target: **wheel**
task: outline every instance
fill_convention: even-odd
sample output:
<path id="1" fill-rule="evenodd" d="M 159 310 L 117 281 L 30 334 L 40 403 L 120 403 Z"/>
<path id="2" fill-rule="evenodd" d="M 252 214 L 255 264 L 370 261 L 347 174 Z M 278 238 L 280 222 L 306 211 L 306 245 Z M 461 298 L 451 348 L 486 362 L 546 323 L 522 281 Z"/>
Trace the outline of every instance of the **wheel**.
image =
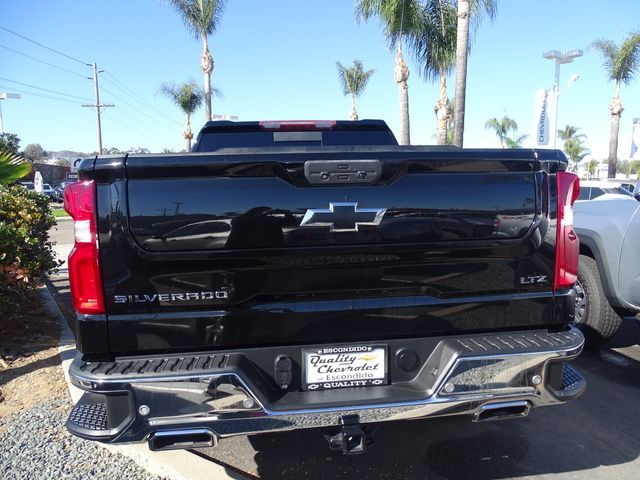
<path id="1" fill-rule="evenodd" d="M 579 270 L 576 284 L 574 288 L 575 294 L 575 324 L 584 334 L 588 345 L 594 345 L 602 342 L 612 337 L 619 329 L 622 323 L 622 319 L 610 305 L 605 295 L 597 265 L 594 259 L 585 255 L 579 255 Z"/>

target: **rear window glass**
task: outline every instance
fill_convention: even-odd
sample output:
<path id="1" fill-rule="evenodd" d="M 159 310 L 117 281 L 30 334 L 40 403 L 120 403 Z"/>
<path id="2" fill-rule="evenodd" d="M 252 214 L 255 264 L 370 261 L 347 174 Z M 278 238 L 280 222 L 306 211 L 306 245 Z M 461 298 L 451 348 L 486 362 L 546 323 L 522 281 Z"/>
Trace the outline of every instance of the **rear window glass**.
<path id="1" fill-rule="evenodd" d="M 580 193 L 578 199 L 579 200 L 589 200 L 590 188 L 591 187 L 581 187 L 580 189 Z"/>
<path id="2" fill-rule="evenodd" d="M 268 131 L 262 132 L 225 132 L 204 134 L 199 143 L 195 146 L 194 151 L 203 152 L 213 151 L 224 148 L 239 148 L 299 146 L 329 146 L 352 145 L 398 145 L 391 133 L 378 131 L 322 131 L 322 141 L 274 141 L 274 132 Z"/>
<path id="3" fill-rule="evenodd" d="M 616 187 L 612 188 L 603 188 L 604 192 L 610 194 L 617 194 L 622 195 L 633 196 L 631 192 L 626 189 L 622 187 Z"/>

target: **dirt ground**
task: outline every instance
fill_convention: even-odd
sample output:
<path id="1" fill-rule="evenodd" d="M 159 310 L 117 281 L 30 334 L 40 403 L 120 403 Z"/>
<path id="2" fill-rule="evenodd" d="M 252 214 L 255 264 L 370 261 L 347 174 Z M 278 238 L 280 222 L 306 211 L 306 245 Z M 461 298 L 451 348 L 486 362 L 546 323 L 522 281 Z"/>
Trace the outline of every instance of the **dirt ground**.
<path id="1" fill-rule="evenodd" d="M 11 414 L 47 400 L 56 398 L 63 399 L 68 398 L 67 388 L 60 365 L 60 358 L 58 354 L 58 341 L 60 329 L 56 318 L 52 316 L 43 304 L 39 294 L 35 293 L 30 299 L 14 310 L 0 315 L 0 422 Z"/>

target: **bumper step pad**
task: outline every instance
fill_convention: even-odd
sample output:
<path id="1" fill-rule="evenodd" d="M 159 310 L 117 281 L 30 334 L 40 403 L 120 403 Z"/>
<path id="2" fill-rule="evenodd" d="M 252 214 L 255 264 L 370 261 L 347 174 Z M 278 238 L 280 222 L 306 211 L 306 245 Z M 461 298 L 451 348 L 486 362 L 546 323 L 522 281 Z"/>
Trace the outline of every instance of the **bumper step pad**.
<path id="1" fill-rule="evenodd" d="M 562 383 L 559 390 L 553 390 L 554 395 L 563 401 L 567 401 L 577 397 L 582 394 L 586 387 L 586 381 L 578 371 L 568 364 L 565 364 L 563 372 Z"/>
<path id="2" fill-rule="evenodd" d="M 106 402 L 103 401 L 98 403 L 80 403 L 75 406 L 69 416 L 69 422 L 80 428 L 92 431 L 104 431 L 108 430 L 107 408 Z"/>
<path id="3" fill-rule="evenodd" d="M 128 426 L 133 419 L 132 409 L 133 405 L 130 395 L 119 393 L 104 395 L 86 391 L 72 410 L 65 425 L 69 431 L 80 437 L 95 440 L 108 440 Z"/>

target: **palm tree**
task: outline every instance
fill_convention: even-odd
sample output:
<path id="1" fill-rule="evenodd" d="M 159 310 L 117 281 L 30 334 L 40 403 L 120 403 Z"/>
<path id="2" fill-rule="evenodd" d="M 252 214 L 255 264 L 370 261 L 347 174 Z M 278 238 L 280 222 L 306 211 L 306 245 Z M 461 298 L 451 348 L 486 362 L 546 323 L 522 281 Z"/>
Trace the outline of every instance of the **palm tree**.
<path id="1" fill-rule="evenodd" d="M 588 163 L 587 165 L 587 169 L 588 179 L 592 179 L 595 175 L 596 174 L 599 162 L 595 159 L 591 159 Z"/>
<path id="2" fill-rule="evenodd" d="M 225 0 L 168 0 L 178 12 L 188 30 L 190 30 L 196 39 L 201 39 L 203 44 L 203 50 L 201 57 L 200 65 L 204 75 L 204 92 L 205 114 L 206 121 L 211 121 L 212 117 L 211 96 L 211 77 L 214 66 L 213 59 L 208 47 L 208 36 L 215 32 L 220 21 L 225 4 Z"/>
<path id="3" fill-rule="evenodd" d="M 31 166 L 25 162 L 23 158 L 17 154 L 12 153 L 0 150 L 0 184 L 6 184 L 14 182 L 22 178 L 30 172 Z"/>
<path id="4" fill-rule="evenodd" d="M 502 119 L 492 118 L 487 121 L 485 125 L 485 129 L 490 129 L 494 130 L 499 140 L 501 148 L 505 148 L 505 145 L 510 132 L 516 133 L 518 128 L 517 122 L 509 117 L 505 115 Z"/>
<path id="5" fill-rule="evenodd" d="M 573 126 L 567 125 L 561 130 L 557 131 L 558 136 L 564 141 L 568 140 L 572 138 L 578 138 L 585 139 L 586 135 L 582 133 L 578 133 L 581 128 Z"/>
<path id="6" fill-rule="evenodd" d="M 454 144 L 459 147 L 463 147 L 464 124 L 466 93 L 467 61 L 469 50 L 469 35 L 470 19 L 473 23 L 472 27 L 475 29 L 479 24 L 484 13 L 491 19 L 495 17 L 497 6 L 497 0 L 457 0 L 457 14 L 456 67 L 456 81 L 455 96 L 457 101 L 454 113 L 455 123 Z"/>
<path id="7" fill-rule="evenodd" d="M 365 88 L 370 78 L 374 74 L 374 69 L 364 71 L 362 62 L 359 60 L 353 60 L 353 67 L 345 67 L 340 62 L 336 62 L 339 77 L 343 90 L 344 95 L 351 95 L 351 105 L 350 120 L 358 120 L 358 114 L 355 105 L 355 98 L 361 94 Z"/>
<path id="8" fill-rule="evenodd" d="M 507 147 L 513 149 L 518 148 L 522 148 L 522 145 L 524 142 L 529 136 L 530 135 L 525 134 L 518 136 L 516 132 L 514 132 L 514 136 L 505 138 L 505 143 Z"/>
<path id="9" fill-rule="evenodd" d="M 407 146 L 410 142 L 410 131 L 408 85 L 407 81 L 410 73 L 403 54 L 403 38 L 410 37 L 420 31 L 422 20 L 421 21 L 422 8 L 419 0 L 356 0 L 355 14 L 357 19 L 363 19 L 367 21 L 372 17 L 376 17 L 382 24 L 391 48 L 397 48 L 394 72 L 394 78 L 399 87 L 400 109 L 400 121 L 401 127 L 400 144 Z"/>
<path id="10" fill-rule="evenodd" d="M 573 171 L 577 171 L 577 165 L 586 155 L 590 154 L 590 150 L 585 147 L 583 143 L 587 136 L 583 133 L 580 133 L 580 128 L 570 125 L 566 125 L 563 129 L 557 131 L 558 135 L 563 141 L 563 150 L 573 163 L 572 168 Z"/>
<path id="11" fill-rule="evenodd" d="M 167 84 L 162 85 L 160 91 L 166 96 L 184 112 L 186 124 L 183 136 L 186 142 L 186 150 L 188 153 L 191 149 L 191 142 L 193 138 L 193 134 L 191 130 L 190 119 L 191 115 L 201 106 L 205 95 L 202 89 L 193 81 L 179 85 Z"/>
<path id="12" fill-rule="evenodd" d="M 455 6 L 447 0 L 428 0 L 422 10 L 422 23 L 419 32 L 413 36 L 410 46 L 416 62 L 420 68 L 419 73 L 428 80 L 435 80 L 439 75 L 440 83 L 440 95 L 435 105 L 435 114 L 438 121 L 438 127 L 436 136 L 438 145 L 447 144 L 448 126 L 452 121 L 453 113 L 453 107 L 447 96 L 447 76 L 455 66 L 456 54 L 456 42 L 457 14 Z"/>
<path id="13" fill-rule="evenodd" d="M 589 149 L 584 146 L 582 138 L 574 136 L 575 137 L 571 137 L 564 141 L 563 149 L 566 154 L 569 158 L 572 163 L 572 170 L 576 172 L 578 168 L 578 164 L 583 158 L 591 153 Z"/>
<path id="14" fill-rule="evenodd" d="M 609 108 L 611 116 L 608 163 L 608 178 L 615 178 L 620 117 L 624 109 L 620 97 L 620 88 L 622 83 L 629 84 L 633 78 L 640 64 L 640 32 L 630 32 L 620 45 L 616 45 L 613 41 L 600 39 L 593 42 L 592 46 L 601 53 L 604 61 L 603 66 L 610 79 L 615 81 L 615 93 Z"/>

